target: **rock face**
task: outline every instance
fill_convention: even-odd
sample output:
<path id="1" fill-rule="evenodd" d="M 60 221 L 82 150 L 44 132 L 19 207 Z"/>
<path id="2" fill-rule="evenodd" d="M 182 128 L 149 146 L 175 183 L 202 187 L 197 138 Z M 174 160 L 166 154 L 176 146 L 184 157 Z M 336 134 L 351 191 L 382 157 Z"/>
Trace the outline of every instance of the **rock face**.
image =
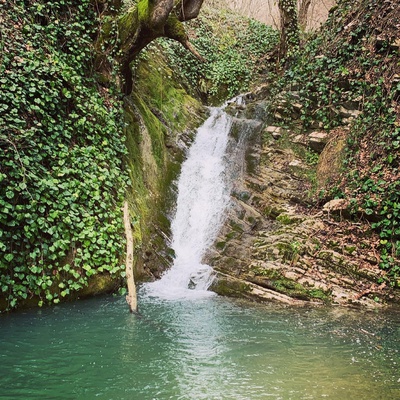
<path id="1" fill-rule="evenodd" d="M 308 144 L 312 150 L 313 150 L 318 153 L 321 153 L 325 147 L 327 143 L 328 139 L 328 133 L 324 132 L 313 132 L 308 135 Z"/>
<path id="2" fill-rule="evenodd" d="M 317 143 L 315 150 L 321 153 L 329 138 L 326 132 L 299 135 L 295 132 L 267 124 L 262 130 L 263 139 L 250 142 L 243 176 L 237 180 L 232 196 L 232 206 L 218 238 L 205 261 L 214 267 L 217 273 L 212 289 L 221 294 L 244 297 L 264 301 L 273 300 L 291 304 L 327 303 L 375 308 L 398 296 L 385 286 L 377 284 L 383 273 L 378 267 L 378 259 L 370 245 L 371 232 L 364 236 L 369 227 L 360 223 L 355 224 L 345 220 L 347 204 L 340 200 L 332 200 L 321 209 L 312 204 L 309 174 L 315 173 L 315 165 L 307 164 L 307 145 L 312 148 Z M 264 102 L 253 101 L 244 109 L 231 109 L 238 118 L 260 118 L 265 126 L 268 119 L 265 113 L 260 112 Z"/>

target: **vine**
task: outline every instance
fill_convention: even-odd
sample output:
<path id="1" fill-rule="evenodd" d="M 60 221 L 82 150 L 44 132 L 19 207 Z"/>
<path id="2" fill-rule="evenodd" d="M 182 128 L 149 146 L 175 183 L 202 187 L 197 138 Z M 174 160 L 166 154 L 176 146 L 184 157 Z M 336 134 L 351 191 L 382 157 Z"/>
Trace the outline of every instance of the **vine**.
<path id="1" fill-rule="evenodd" d="M 295 56 L 296 61 L 285 73 L 275 88 L 275 94 L 286 88 L 296 91 L 302 104 L 302 118 L 305 128 L 316 122 L 320 122 L 325 129 L 340 126 L 343 122 L 339 111 L 342 106 L 349 104 L 359 112 L 359 116 L 351 126 L 347 144 L 347 152 L 344 168 L 347 172 L 342 174 L 342 179 L 331 188 L 331 197 L 338 196 L 348 198 L 354 218 L 361 215 L 372 222 L 372 227 L 379 232 L 381 252 L 379 266 L 387 272 L 387 278 L 392 286 L 398 286 L 400 281 L 400 196 L 399 185 L 400 111 L 400 82 L 398 76 L 399 55 L 398 32 L 395 21 L 400 12 L 400 5 L 394 2 L 381 3 L 376 0 L 360 0 L 358 7 L 353 7 L 349 0 L 341 0 L 321 32 L 313 36 Z"/>
<path id="2" fill-rule="evenodd" d="M 213 11 L 209 9 L 204 9 L 198 18 L 190 22 L 191 41 L 207 62 L 201 63 L 178 44 L 163 40 L 163 47 L 169 57 L 169 62 L 181 77 L 189 89 L 196 88 L 199 96 L 211 103 L 218 103 L 249 89 L 250 84 L 254 82 L 261 73 L 265 72 L 266 66 L 265 57 L 276 48 L 279 40 L 278 32 L 262 23 L 251 19 L 241 18 L 230 12 Z"/>
<path id="3" fill-rule="evenodd" d="M 97 15 L 89 0 L 61 1 L 31 1 L 0 2 L 2 21 L 0 35 L 0 250 L 0 296 L 6 300 L 8 309 L 17 307 L 21 302 L 31 298 L 38 299 L 39 306 L 45 303 L 58 303 L 63 298 L 87 285 L 91 276 L 101 273 L 122 276 L 124 268 L 120 261 L 124 250 L 122 215 L 121 208 L 128 179 L 122 164 L 126 151 L 122 129 L 121 105 L 112 89 L 99 91 L 92 70 L 92 42 L 98 28 Z"/>

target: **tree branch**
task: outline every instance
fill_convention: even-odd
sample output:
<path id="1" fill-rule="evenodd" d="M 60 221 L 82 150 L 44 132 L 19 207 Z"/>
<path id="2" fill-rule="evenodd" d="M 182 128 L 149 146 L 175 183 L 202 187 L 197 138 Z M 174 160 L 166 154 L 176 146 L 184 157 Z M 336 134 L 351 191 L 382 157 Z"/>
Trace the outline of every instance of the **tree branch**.
<path id="1" fill-rule="evenodd" d="M 133 237 L 131 225 L 130 220 L 129 207 L 127 201 L 124 202 L 123 213 L 124 225 L 127 244 L 126 257 L 126 277 L 128 289 L 128 295 L 126 296 L 126 300 L 129 306 L 131 312 L 137 313 L 137 295 L 133 272 Z"/>
<path id="2" fill-rule="evenodd" d="M 117 19 L 118 34 L 120 41 L 117 51 L 113 51 L 115 55 L 114 58 L 120 66 L 120 74 L 123 81 L 123 90 L 125 94 L 130 94 L 132 90 L 132 73 L 130 68 L 130 64 L 143 48 L 144 48 L 155 39 L 159 37 L 167 37 L 178 41 L 200 61 L 204 62 L 205 60 L 198 52 L 190 42 L 182 22 L 192 19 L 197 17 L 204 0 L 139 0 L 136 6 L 131 8 Z M 104 62 L 105 58 L 100 52 L 96 64 L 106 82 L 111 73 L 112 67 L 110 62 Z M 96 48 L 101 49 L 104 44 L 111 41 L 111 35 L 116 34 L 111 32 L 111 24 L 109 23 L 110 28 L 104 31 L 99 39 Z M 107 50 L 103 54 L 107 55 Z"/>
<path id="3" fill-rule="evenodd" d="M 180 21 L 187 21 L 192 19 L 197 18 L 198 15 L 202 6 L 204 0 L 182 0 L 178 2 L 178 3 L 175 7 L 176 13 Z"/>

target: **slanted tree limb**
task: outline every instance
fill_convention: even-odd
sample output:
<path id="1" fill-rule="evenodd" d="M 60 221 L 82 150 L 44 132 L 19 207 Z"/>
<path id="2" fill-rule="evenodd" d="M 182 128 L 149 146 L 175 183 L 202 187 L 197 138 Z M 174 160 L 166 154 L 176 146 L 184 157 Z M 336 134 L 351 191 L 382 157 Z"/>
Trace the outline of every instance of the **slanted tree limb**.
<path id="1" fill-rule="evenodd" d="M 168 19 L 165 25 L 164 30 L 165 36 L 169 38 L 173 39 L 179 42 L 199 60 L 199 61 L 204 62 L 206 61 L 205 58 L 200 55 L 194 46 L 190 43 L 189 38 L 187 34 L 183 25 L 175 14 L 171 14 Z"/>
<path id="2" fill-rule="evenodd" d="M 130 67 L 131 62 L 135 59 L 141 50 L 158 37 L 163 37 L 170 38 L 179 42 L 197 58 L 204 63 L 205 60 L 198 52 L 190 42 L 187 34 L 183 25 L 184 22 L 197 17 L 204 0 L 138 0 L 137 5 L 133 7 L 123 14 L 118 16 L 115 22 L 117 27 L 116 32 L 111 30 L 104 30 L 98 41 L 97 49 L 101 49 L 106 42 L 111 42 L 111 35 L 117 35 L 119 39 L 118 48 L 113 50 L 115 60 L 119 66 L 120 72 L 124 82 L 122 88 L 125 94 L 130 94 L 132 87 L 132 73 Z M 112 66 L 107 62 L 105 62 L 100 50 L 96 64 L 100 73 L 104 75 L 111 75 Z"/>
<path id="3" fill-rule="evenodd" d="M 175 7 L 178 17 L 180 21 L 187 21 L 192 19 L 197 18 L 203 3 L 203 0 L 180 0 L 182 1 L 178 1 L 177 5 Z"/>

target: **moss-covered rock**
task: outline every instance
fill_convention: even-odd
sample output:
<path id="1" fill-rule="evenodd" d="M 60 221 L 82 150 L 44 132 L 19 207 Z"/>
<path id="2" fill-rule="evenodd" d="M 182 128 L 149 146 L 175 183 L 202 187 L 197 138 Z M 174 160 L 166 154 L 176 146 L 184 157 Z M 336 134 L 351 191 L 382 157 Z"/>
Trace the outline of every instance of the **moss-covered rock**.
<path id="1" fill-rule="evenodd" d="M 157 46 L 153 46 L 146 51 L 134 67 L 135 83 L 131 96 L 126 99 L 124 105 L 126 142 L 128 151 L 127 162 L 132 185 L 127 192 L 129 203 L 135 244 L 135 277 L 140 280 L 157 278 L 171 261 L 171 253 L 166 246 L 165 237 L 169 235 L 169 221 L 167 215 L 172 201 L 170 187 L 172 180 L 176 178 L 183 156 L 182 139 L 184 143 L 204 117 L 203 107 L 200 103 L 187 94 L 180 84 L 174 78 L 173 72 L 168 66 L 161 50 Z"/>
<path id="2" fill-rule="evenodd" d="M 232 279 L 225 277 L 219 276 L 213 283 L 211 289 L 216 293 L 220 295 L 231 297 L 245 297 L 246 293 L 251 291 L 249 284 L 243 281 Z"/>

